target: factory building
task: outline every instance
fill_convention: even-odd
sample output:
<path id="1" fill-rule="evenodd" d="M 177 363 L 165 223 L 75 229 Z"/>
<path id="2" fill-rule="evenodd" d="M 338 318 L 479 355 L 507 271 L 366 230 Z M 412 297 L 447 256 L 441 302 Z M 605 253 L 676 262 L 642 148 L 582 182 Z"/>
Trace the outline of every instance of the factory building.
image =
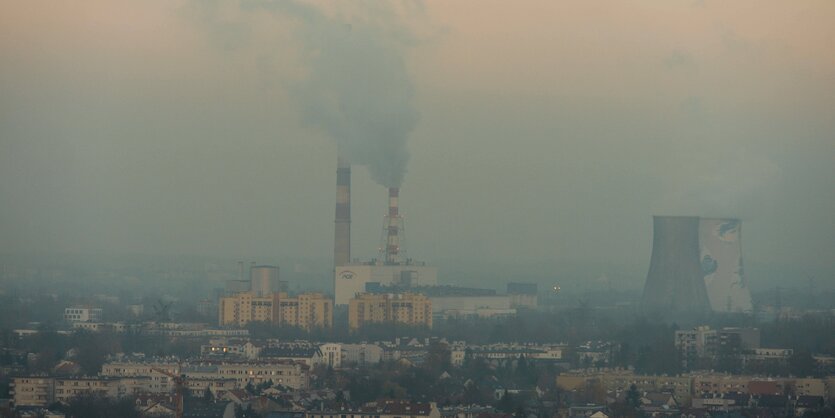
<path id="1" fill-rule="evenodd" d="M 364 262 L 351 258 L 351 167 L 349 162 L 340 155 L 337 160 L 334 241 L 334 305 L 348 305 L 351 298 L 365 291 L 367 284 L 376 283 L 382 286 L 389 286 L 393 285 L 406 287 L 431 286 L 437 284 L 437 269 L 404 257 L 401 242 L 403 234 L 403 219 L 399 210 L 399 201 L 400 191 L 398 187 L 388 187 L 388 205 L 384 222 L 384 237 L 381 247 L 380 259 Z"/>
<path id="2" fill-rule="evenodd" d="M 432 327 L 432 303 L 425 295 L 412 293 L 392 294 L 380 294 L 362 293 L 349 300 L 349 329 L 356 330 L 368 324 L 381 323 L 393 323 L 414 326 L 421 326 Z"/>
<path id="3" fill-rule="evenodd" d="M 491 317 L 513 315 L 516 313 L 516 309 L 512 307 L 512 298 L 508 295 L 458 295 L 454 296 L 434 295 L 430 297 L 432 303 L 433 315 L 438 318 L 482 317 Z"/>
<path id="4" fill-rule="evenodd" d="M 251 322 L 268 322 L 278 325 L 293 326 L 308 330 L 315 328 L 327 328 L 333 326 L 333 303 L 331 299 L 320 293 L 307 293 L 292 297 L 283 292 L 275 292 L 265 296 L 260 296 L 253 292 L 242 292 L 233 295 L 220 298 L 219 302 L 218 321 L 220 326 L 233 326 L 242 327 Z"/>
<path id="5" fill-rule="evenodd" d="M 406 287 L 432 286 L 437 284 L 437 269 L 423 264 L 411 263 L 405 263 L 393 265 L 389 265 L 378 263 L 372 263 L 362 264 L 359 263 L 337 266 L 335 273 L 335 296 L 334 301 L 336 305 L 345 305 L 356 295 L 366 291 L 366 286 L 370 283 L 377 283 L 382 286 L 389 286 L 394 285 Z"/>
<path id="6" fill-rule="evenodd" d="M 535 309 L 538 305 L 538 288 L 536 283 L 529 283 L 511 282 L 507 284 L 507 292 L 506 292 L 510 299 L 510 304 L 512 308 L 522 308 Z"/>

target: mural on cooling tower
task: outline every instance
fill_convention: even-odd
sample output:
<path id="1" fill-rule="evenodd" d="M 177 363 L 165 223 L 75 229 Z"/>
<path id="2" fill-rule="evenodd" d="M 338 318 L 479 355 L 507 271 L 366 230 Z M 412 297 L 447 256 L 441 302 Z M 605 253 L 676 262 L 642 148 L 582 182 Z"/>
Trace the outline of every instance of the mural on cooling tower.
<path id="1" fill-rule="evenodd" d="M 748 312 L 752 310 L 751 296 L 744 275 L 741 250 L 741 221 L 734 219 L 704 219 L 700 219 L 699 235 L 701 263 L 705 276 L 705 283 L 712 310 L 727 312 Z"/>

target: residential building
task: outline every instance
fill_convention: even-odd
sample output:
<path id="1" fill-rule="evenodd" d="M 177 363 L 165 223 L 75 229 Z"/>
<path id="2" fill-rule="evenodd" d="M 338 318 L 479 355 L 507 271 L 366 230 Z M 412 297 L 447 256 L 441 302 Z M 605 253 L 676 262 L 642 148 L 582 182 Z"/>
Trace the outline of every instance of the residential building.
<path id="1" fill-rule="evenodd" d="M 407 325 L 432 327 L 432 303 L 427 297 L 421 294 L 411 293 L 389 294 L 381 294 L 361 293 L 349 301 L 349 329 L 355 330 L 372 323 L 394 323 Z"/>
<path id="2" fill-rule="evenodd" d="M 284 291 L 260 296 L 253 292 L 240 292 L 219 299 L 218 312 L 219 326 L 244 326 L 250 322 L 258 321 L 269 322 L 275 324 L 298 327 L 307 330 L 315 328 L 328 328 L 333 326 L 333 300 L 320 293 L 305 293 L 291 298 Z"/>
<path id="3" fill-rule="evenodd" d="M 204 362 L 193 364 L 182 364 L 181 373 L 188 379 L 236 379 L 240 389 L 250 383 L 255 385 L 269 381 L 293 389 L 307 389 L 309 385 L 309 366 L 298 362 L 280 360 L 262 361 L 255 362 L 251 361 L 229 362 Z"/>
<path id="4" fill-rule="evenodd" d="M 379 363 L 382 359 L 384 349 L 377 344 L 365 343 L 360 344 L 342 344 L 342 362 L 345 364 L 370 364 Z"/>
<path id="5" fill-rule="evenodd" d="M 115 397 L 119 395 L 120 391 L 119 389 L 121 382 L 119 378 L 107 377 L 70 377 L 66 378 L 54 378 L 54 393 L 53 402 L 69 403 L 70 400 L 83 394 L 92 394 L 100 396 Z"/>
<path id="6" fill-rule="evenodd" d="M 341 368 L 342 364 L 342 344 L 338 343 L 326 343 L 319 346 L 320 350 L 323 356 L 323 364 L 331 368 Z"/>
<path id="7" fill-rule="evenodd" d="M 304 293 L 292 298 L 286 297 L 280 298 L 278 304 L 278 318 L 277 322 L 282 325 L 292 326 L 308 330 L 315 328 L 331 328 L 333 325 L 333 300 L 320 293 Z"/>
<path id="8" fill-rule="evenodd" d="M 103 309 L 89 306 L 75 306 L 66 308 L 65 309 L 63 317 L 65 321 L 74 322 L 102 322 L 102 310 Z"/>
<path id="9" fill-rule="evenodd" d="M 264 296 L 259 296 L 253 292 L 241 292 L 225 297 L 220 297 L 219 302 L 218 313 L 220 326 L 237 326 L 242 327 L 251 322 L 275 322 L 273 318 L 277 318 L 276 309 L 280 295 L 275 293 Z"/>
<path id="10" fill-rule="evenodd" d="M 681 330 L 675 331 L 675 345 L 681 355 L 683 365 L 687 367 L 690 360 L 701 357 L 711 357 L 717 354 L 718 344 L 718 334 L 716 330 L 712 330 L 707 326 L 701 326 L 688 330 Z"/>
<path id="11" fill-rule="evenodd" d="M 15 407 L 25 406 L 45 407 L 53 402 L 54 382 L 53 378 L 45 376 L 31 376 L 29 377 L 18 377 L 12 378 L 10 385 L 10 394 L 13 398 Z"/>

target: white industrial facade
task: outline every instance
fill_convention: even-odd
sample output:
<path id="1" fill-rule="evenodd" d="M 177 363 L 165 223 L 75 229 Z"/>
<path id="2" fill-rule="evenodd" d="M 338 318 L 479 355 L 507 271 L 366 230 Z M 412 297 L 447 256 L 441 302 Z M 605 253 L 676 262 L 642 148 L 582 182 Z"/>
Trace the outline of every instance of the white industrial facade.
<path id="1" fill-rule="evenodd" d="M 432 286 L 437 284 L 437 268 L 423 265 L 413 265 L 407 264 L 393 265 L 355 264 L 338 266 L 335 270 L 334 285 L 334 304 L 339 305 L 346 305 L 356 294 L 366 292 L 366 283 L 377 282 L 384 286 L 396 284 L 409 287 L 420 286 Z"/>

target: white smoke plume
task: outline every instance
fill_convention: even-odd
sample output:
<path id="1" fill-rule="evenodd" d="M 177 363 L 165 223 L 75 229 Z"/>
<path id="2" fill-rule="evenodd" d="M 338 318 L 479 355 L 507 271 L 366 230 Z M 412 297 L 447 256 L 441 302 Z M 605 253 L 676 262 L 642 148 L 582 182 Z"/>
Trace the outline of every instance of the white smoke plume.
<path id="1" fill-rule="evenodd" d="M 414 106 L 414 89 L 403 55 L 415 42 L 406 26 L 397 24 L 398 14 L 386 9 L 389 3 L 360 3 L 364 8 L 357 17 L 340 14 L 331 15 L 309 3 L 282 0 L 278 1 L 251 0 L 243 2 L 244 10 L 265 10 L 293 19 L 297 25 L 295 32 L 303 46 L 302 56 L 307 76 L 303 80 L 290 86 L 290 94 L 300 105 L 305 123 L 322 129 L 337 142 L 341 155 L 349 159 L 352 164 L 365 165 L 376 182 L 388 187 L 401 186 L 409 157 L 407 141 L 420 116 Z"/>

